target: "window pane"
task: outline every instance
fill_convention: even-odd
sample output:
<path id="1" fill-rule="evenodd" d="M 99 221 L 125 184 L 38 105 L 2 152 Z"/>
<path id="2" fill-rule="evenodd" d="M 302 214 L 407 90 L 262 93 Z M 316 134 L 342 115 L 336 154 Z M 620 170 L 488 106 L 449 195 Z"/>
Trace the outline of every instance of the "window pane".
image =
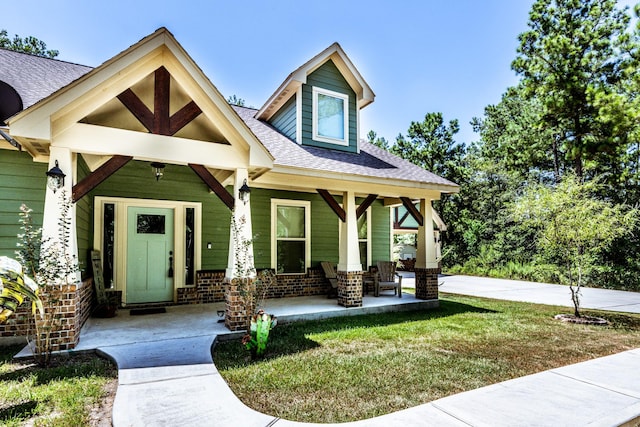
<path id="1" fill-rule="evenodd" d="M 195 265 L 194 261 L 195 255 L 194 234 L 195 224 L 195 208 L 186 208 L 185 231 L 185 250 L 186 254 L 185 264 L 186 268 L 185 275 L 185 285 L 191 285 L 195 284 L 194 277 L 194 272 Z"/>
<path id="2" fill-rule="evenodd" d="M 305 273 L 305 241 L 277 241 L 277 273 Z"/>
<path id="3" fill-rule="evenodd" d="M 137 234 L 165 234 L 165 216 L 163 215 L 137 214 Z"/>
<path id="4" fill-rule="evenodd" d="M 367 246 L 368 246 L 366 241 L 360 241 L 359 243 L 360 259 L 363 270 L 367 270 L 368 269 L 367 256 Z"/>
<path id="5" fill-rule="evenodd" d="M 344 130 L 344 100 L 342 99 L 323 94 L 318 93 L 317 118 L 318 116 L 317 131 L 318 135 L 331 138 L 343 140 L 345 139 Z"/>
<path id="6" fill-rule="evenodd" d="M 277 208 L 277 238 L 305 238 L 305 207 L 279 206 Z"/>
<path id="7" fill-rule="evenodd" d="M 358 239 L 367 239 L 368 235 L 367 230 L 367 216 L 365 212 L 357 221 L 358 237 Z"/>
<path id="8" fill-rule="evenodd" d="M 103 246 L 102 250 L 103 264 L 103 277 L 105 288 L 113 288 L 113 273 L 114 251 L 115 221 L 115 204 L 109 203 L 104 205 L 103 222 Z"/>

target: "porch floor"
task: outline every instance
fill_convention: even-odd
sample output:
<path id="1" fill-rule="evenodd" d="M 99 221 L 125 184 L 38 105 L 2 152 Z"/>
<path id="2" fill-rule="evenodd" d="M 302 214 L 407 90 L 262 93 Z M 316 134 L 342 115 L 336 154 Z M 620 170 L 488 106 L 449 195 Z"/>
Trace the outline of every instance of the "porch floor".
<path id="1" fill-rule="evenodd" d="M 166 313 L 139 315 L 132 316 L 129 309 L 119 309 L 116 318 L 90 318 L 82 328 L 79 343 L 75 351 L 94 350 L 101 347 L 135 343 L 204 336 L 217 336 L 219 341 L 241 336 L 243 332 L 231 332 L 224 325 L 217 313 L 225 308 L 224 303 L 166 306 Z M 365 294 L 362 307 L 346 308 L 338 305 L 336 299 L 330 299 L 325 296 L 282 298 L 266 300 L 262 307 L 266 312 L 276 315 L 280 324 L 303 320 L 316 320 L 334 317 L 340 317 L 374 313 L 421 310 L 438 307 L 438 300 L 417 300 L 413 294 L 403 293 L 402 299 L 390 294 L 377 297 Z"/>

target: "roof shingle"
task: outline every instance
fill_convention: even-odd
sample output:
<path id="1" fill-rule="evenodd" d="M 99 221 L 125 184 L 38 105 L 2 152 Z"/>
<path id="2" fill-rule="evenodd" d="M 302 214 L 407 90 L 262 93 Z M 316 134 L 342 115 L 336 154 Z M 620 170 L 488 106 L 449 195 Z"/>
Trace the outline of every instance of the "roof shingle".
<path id="1" fill-rule="evenodd" d="M 274 165 L 286 167 L 299 168 L 355 175 L 374 178 L 384 178 L 408 181 L 414 181 L 437 185 L 450 186 L 455 189 L 458 185 L 426 170 L 391 153 L 365 141 L 360 141 L 360 153 L 352 153 L 309 146 L 300 145 L 285 136 L 268 124 L 255 118 L 256 110 L 244 107 L 234 106 L 236 111 L 251 130 L 275 158 Z"/>
<path id="2" fill-rule="evenodd" d="M 93 69 L 91 67 L 85 66 L 23 53 L 16 52 L 0 48 L 0 80 L 13 87 L 20 96 L 25 109 L 55 92 Z"/>

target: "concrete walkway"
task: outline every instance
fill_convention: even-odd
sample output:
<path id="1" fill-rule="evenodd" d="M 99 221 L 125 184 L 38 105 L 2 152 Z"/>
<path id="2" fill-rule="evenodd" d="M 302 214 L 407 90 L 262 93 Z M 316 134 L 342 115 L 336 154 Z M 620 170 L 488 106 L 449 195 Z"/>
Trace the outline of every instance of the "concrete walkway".
<path id="1" fill-rule="evenodd" d="M 640 349 L 629 351 L 496 384 L 441 399 L 409 409 L 362 421 L 340 424 L 346 426 L 554 426 L 640 426 Z M 113 426 L 162 426 L 281 427 L 315 425 L 288 421 L 254 411 L 246 406 L 234 395 L 218 372 L 211 358 L 211 348 L 218 337 L 214 333 L 186 338 L 160 337 L 143 342 L 100 346 L 97 351 L 116 360 L 119 370 L 119 384 L 113 410 Z M 484 296 L 541 303 L 561 304 L 563 298 L 570 298 L 553 285 L 535 284 L 525 282 L 446 276 L 441 291 L 463 293 L 482 292 Z M 605 291 L 597 293 L 602 300 L 600 306 L 637 309 L 640 304 L 636 294 Z"/>

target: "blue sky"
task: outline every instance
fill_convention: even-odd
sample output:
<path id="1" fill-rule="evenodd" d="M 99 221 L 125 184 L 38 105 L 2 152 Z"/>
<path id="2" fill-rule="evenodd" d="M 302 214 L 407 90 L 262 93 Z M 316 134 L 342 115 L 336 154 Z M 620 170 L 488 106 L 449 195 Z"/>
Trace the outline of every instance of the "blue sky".
<path id="1" fill-rule="evenodd" d="M 391 1 L 327 0 L 323 1 L 263 0 L 150 1 L 23 0 L 2 3 L 2 28 L 11 35 L 34 36 L 46 42 L 48 48 L 60 50 L 59 59 L 91 66 L 97 66 L 160 27 L 167 27 L 225 97 L 236 95 L 245 100 L 248 106 L 260 107 L 291 72 L 335 41 L 339 42 L 376 94 L 376 101 L 361 111 L 361 137 L 371 129 L 392 142 L 399 133 L 404 134 L 412 121 L 422 120 L 427 112 L 443 112 L 445 120 L 458 119 L 462 125 L 456 141 L 466 143 L 478 140 L 468 123 L 474 116 L 482 116 L 485 105 L 497 103 L 507 87 L 516 83 L 518 79 L 509 67 L 515 57 L 518 34 L 526 30 L 529 10 L 534 0 L 395 0 Z M 620 0 L 621 5 L 633 4 L 632 0 Z"/>

